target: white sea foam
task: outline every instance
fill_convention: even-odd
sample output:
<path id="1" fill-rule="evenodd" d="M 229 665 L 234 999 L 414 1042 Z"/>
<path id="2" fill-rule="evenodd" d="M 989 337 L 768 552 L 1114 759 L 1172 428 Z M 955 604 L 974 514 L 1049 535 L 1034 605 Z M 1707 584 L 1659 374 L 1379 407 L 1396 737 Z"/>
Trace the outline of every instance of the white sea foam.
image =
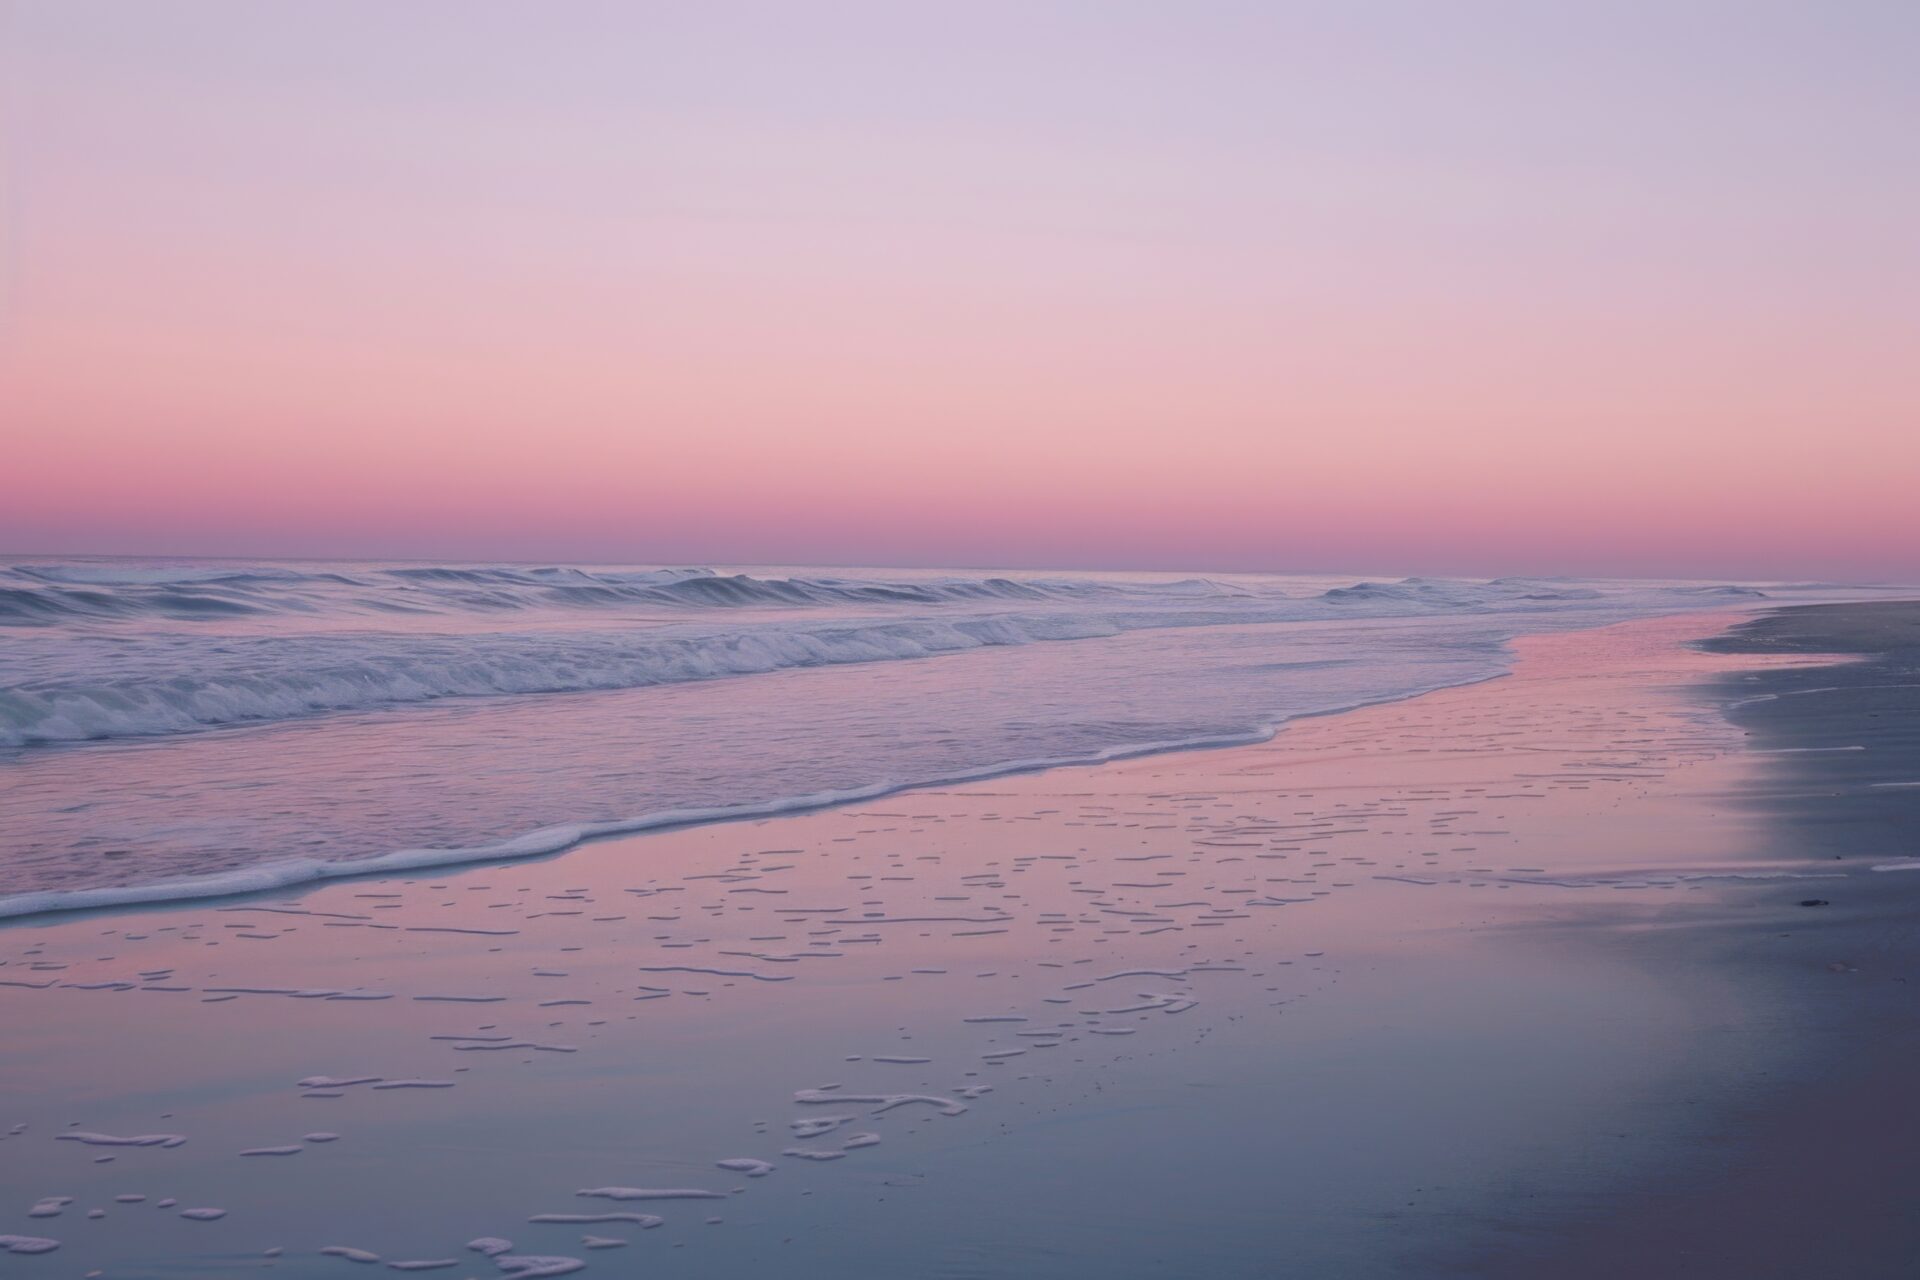
<path id="1" fill-rule="evenodd" d="M 419 703 L 448 698 L 604 691 L 758 674 L 793 668 L 917 659 L 980 648 L 1112 636 L 1129 629 L 1111 618 L 1043 615 L 960 621 L 893 622 L 681 636 L 614 635 L 484 636 L 407 644 L 409 651 L 393 655 L 394 641 L 374 650 L 333 641 L 278 645 L 252 654 L 246 667 L 210 651 L 201 674 L 156 678 L 107 675 L 44 679 L 0 691 L 0 745 L 16 746 L 180 733 L 214 727 Z"/>
<path id="2" fill-rule="evenodd" d="M 83 1131 L 58 1134 L 56 1140 L 77 1142 L 94 1146 L 131 1147 L 153 1147 L 174 1148 L 182 1145 L 188 1140 L 184 1135 L 172 1134 L 151 1134 L 131 1136 L 119 1136 Z"/>
<path id="3" fill-rule="evenodd" d="M 803 1139 L 819 1136 L 851 1122 L 853 1117 L 849 1115 L 804 1117 L 790 1121 L 789 1126 L 795 1137 Z"/>
<path id="4" fill-rule="evenodd" d="M 501 1254 L 494 1258 L 495 1265 L 503 1272 L 517 1280 L 543 1280 L 548 1277 L 564 1276 L 585 1269 L 586 1263 L 582 1260 L 570 1257 Z"/>
<path id="5" fill-rule="evenodd" d="M 947 1115 L 958 1116 L 967 1110 L 966 1105 L 951 1098 L 920 1094 L 846 1094 L 830 1089 L 803 1089 L 795 1093 L 794 1099 L 797 1103 L 810 1105 L 831 1104 L 858 1104 L 871 1106 L 875 1115 L 900 1107 L 918 1104 L 932 1106 Z"/>
<path id="6" fill-rule="evenodd" d="M 303 1078 L 297 1082 L 302 1089 L 340 1089 L 353 1086 L 378 1083 L 383 1077 L 371 1076 L 336 1077 L 323 1075 L 318 1075 Z"/>
<path id="7" fill-rule="evenodd" d="M 713 1190 L 682 1188 L 642 1188 L 617 1186 L 578 1190 L 575 1194 L 582 1197 L 629 1201 L 694 1199 L 725 1199 L 727 1193 Z"/>
<path id="8" fill-rule="evenodd" d="M 51 1252 L 60 1248 L 60 1241 L 50 1238 L 8 1234 L 0 1234 L 0 1251 L 21 1255 L 35 1255 Z"/>

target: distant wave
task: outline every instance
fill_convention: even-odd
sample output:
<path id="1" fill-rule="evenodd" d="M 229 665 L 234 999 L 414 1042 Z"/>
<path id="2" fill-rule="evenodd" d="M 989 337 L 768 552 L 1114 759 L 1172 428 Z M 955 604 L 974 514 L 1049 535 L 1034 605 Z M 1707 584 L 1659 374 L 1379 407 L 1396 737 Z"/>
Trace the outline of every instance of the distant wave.
<path id="1" fill-rule="evenodd" d="M 701 568 L 650 570 L 591 570 L 575 568 L 436 566 L 362 568 L 353 572 L 305 572 L 274 566 L 171 566 L 76 563 L 16 565 L 0 571 L 0 626 L 46 626 L 64 623 L 129 621 L 152 618 L 193 621 L 266 614 L 501 613 L 532 610 L 588 610 L 618 608 L 797 608 L 872 605 L 938 606 L 973 602 L 1066 602 L 1099 599 L 1243 599 L 1255 593 L 1204 579 L 1127 583 L 1085 579 L 950 578 L 885 580 L 821 576 L 765 578 Z"/>
<path id="2" fill-rule="evenodd" d="M 1287 595 L 1204 578 L 1156 581 L 1045 577 L 856 578 L 835 576 L 758 577 L 701 567 L 641 570 L 503 566 L 359 566 L 349 570 L 302 571 L 274 565 L 167 565 L 78 562 L 0 567 L 0 627 L 38 627 L 160 620 L 192 622 L 252 617 L 438 615 L 616 611 L 746 609 L 788 610 L 899 606 L 942 609 L 956 605 L 1274 603 Z M 1326 591 L 1317 598 L 1335 604 L 1387 603 L 1451 609 L 1599 599 L 1605 592 L 1555 579 L 1501 578 L 1489 582 L 1415 577 L 1393 582 L 1363 582 Z M 1669 588 L 1676 593 L 1752 597 L 1765 594 L 1751 587 L 1691 584 Z"/>
<path id="3" fill-rule="evenodd" d="M 1723 598 L 1768 598 L 1767 592 L 1751 587 L 1735 585 L 1703 585 L 1677 588 L 1677 590 L 1694 595 Z"/>
<path id="4" fill-rule="evenodd" d="M 1414 603 L 1443 608 L 1475 608 L 1498 602 L 1598 600 L 1605 594 L 1597 589 L 1572 586 L 1549 580 L 1504 578 L 1485 583 L 1413 577 L 1391 583 L 1365 582 L 1324 592 L 1321 598 L 1334 603 L 1373 602 L 1393 602 Z"/>

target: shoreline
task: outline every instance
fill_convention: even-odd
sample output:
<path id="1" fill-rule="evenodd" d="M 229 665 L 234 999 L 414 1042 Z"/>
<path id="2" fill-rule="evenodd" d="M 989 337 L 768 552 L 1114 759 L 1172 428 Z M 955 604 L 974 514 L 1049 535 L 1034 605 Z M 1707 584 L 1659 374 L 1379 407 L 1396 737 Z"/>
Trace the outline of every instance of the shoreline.
<path id="1" fill-rule="evenodd" d="M 193 877 L 120 886 L 36 890 L 0 895 L 0 929 L 15 921 L 73 914 L 106 914 L 117 910 L 236 899 L 344 881 L 471 866 L 482 867 L 557 856 L 594 841 L 817 812 L 911 792 L 1060 770 L 1091 768 L 1148 757 L 1234 749 L 1268 743 L 1292 724 L 1398 703 L 1507 677 L 1512 669 L 1293 715 L 1245 731 L 1166 742 L 1115 745 L 1085 755 L 1005 762 L 929 779 L 886 783 L 740 805 L 660 811 L 622 819 L 546 826 L 491 844 L 466 848 L 405 849 L 351 860 L 287 859 Z"/>

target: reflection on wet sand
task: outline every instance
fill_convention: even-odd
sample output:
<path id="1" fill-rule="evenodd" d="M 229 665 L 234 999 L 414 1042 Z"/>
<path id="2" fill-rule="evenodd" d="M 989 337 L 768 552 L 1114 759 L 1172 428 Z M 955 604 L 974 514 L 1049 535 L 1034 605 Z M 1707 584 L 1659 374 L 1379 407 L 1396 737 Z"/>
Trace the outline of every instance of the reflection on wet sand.
<path id="1" fill-rule="evenodd" d="M 28 1274 L 170 1275 L 271 1266 L 277 1275 L 330 1275 L 360 1265 L 564 1276 L 623 1246 L 667 1274 L 726 1275 L 774 1265 L 784 1274 L 1157 1274 L 1173 1263 L 1247 1276 L 1338 1263 L 1346 1276 L 1388 1270 L 1440 1219 L 1560 1149 L 1576 1150 L 1651 1083 L 1701 1063 L 1689 1034 L 1702 1005 L 1738 1002 L 1710 981 L 1664 982 L 1556 924 L 1657 924 L 1676 899 L 1821 872 L 1753 858 L 1754 833 L 1716 801 L 1746 768 L 1738 733 L 1687 691 L 1703 674 L 1756 664 L 1679 647 L 1721 624 L 1697 616 L 1528 640 L 1511 678 L 1293 726 L 1271 743 L 899 794 L 856 808 L 606 841 L 548 860 L 138 912 L 24 921 L 0 931 L 0 1020 L 36 1030 L 10 1049 L 0 1128 L 0 1243 Z M 1629 1157 L 1584 1154 L 1582 1177 Z"/>

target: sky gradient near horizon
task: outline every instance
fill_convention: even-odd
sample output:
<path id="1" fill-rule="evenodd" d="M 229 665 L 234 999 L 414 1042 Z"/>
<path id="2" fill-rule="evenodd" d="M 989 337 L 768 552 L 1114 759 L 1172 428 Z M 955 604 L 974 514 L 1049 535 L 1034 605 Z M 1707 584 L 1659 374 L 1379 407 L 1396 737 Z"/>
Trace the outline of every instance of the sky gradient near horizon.
<path id="1" fill-rule="evenodd" d="M 0 551 L 1593 574 L 1920 580 L 1920 6 L 1897 2 L 1461 3 L 593 3 L 0 0 Z"/>

